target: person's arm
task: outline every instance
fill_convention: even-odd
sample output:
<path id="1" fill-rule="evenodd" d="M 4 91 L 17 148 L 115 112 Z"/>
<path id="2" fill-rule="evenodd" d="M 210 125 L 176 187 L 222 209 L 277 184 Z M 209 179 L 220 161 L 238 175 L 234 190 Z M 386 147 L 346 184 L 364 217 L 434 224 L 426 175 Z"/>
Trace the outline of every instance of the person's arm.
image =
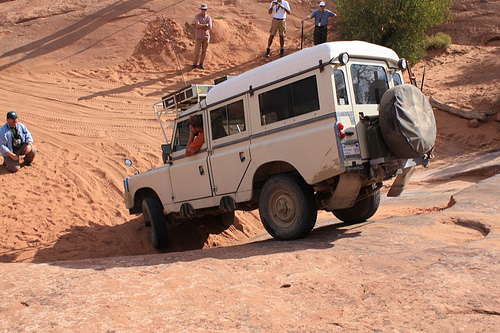
<path id="1" fill-rule="evenodd" d="M 213 23 L 211 17 L 209 17 L 209 20 L 208 25 L 206 29 L 209 30 L 211 30 L 213 26 Z"/>
<path id="2" fill-rule="evenodd" d="M 211 20 L 210 23 L 200 23 L 198 20 L 196 23 L 196 27 L 207 30 L 211 29 Z"/>
<path id="3" fill-rule="evenodd" d="M 186 156 L 191 156 L 193 155 L 200 150 L 201 147 L 204 143 L 204 132 L 199 132 L 195 134 L 191 132 L 190 137 L 186 146 L 186 153 L 185 151 Z"/>
<path id="4" fill-rule="evenodd" d="M 22 128 L 23 137 L 24 143 L 29 144 L 30 144 L 34 141 L 32 136 L 27 127 L 23 124 L 21 128 Z"/>
<path id="5" fill-rule="evenodd" d="M 3 153 L 8 156 L 12 159 L 17 161 L 18 159 L 19 161 L 19 156 L 18 156 L 11 151 L 8 144 L 9 140 L 8 136 L 8 132 L 3 132 L 5 133 L 1 133 L 0 140 L 1 147 L 2 153 Z"/>
<path id="6" fill-rule="evenodd" d="M 185 152 L 186 156 L 191 156 L 196 152 L 189 148 L 190 147 L 195 137 L 195 135 L 190 130 L 190 135 L 188 141 L 186 145 L 186 150 Z"/>
<path id="7" fill-rule="evenodd" d="M 302 22 L 303 22 L 308 19 L 311 19 L 312 18 L 311 15 L 309 15 L 303 19 L 302 18 Z"/>
<path id="8" fill-rule="evenodd" d="M 290 6 L 289 6 L 288 2 L 286 2 L 286 6 L 285 7 L 282 3 L 280 4 L 279 4 L 281 8 L 283 8 L 287 14 L 291 14 Z"/>

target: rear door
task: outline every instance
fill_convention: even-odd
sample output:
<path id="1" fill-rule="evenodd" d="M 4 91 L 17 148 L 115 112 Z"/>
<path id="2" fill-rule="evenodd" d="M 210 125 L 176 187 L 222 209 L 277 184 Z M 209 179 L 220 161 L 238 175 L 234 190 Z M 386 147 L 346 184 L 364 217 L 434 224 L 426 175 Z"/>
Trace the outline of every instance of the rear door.
<path id="1" fill-rule="evenodd" d="M 238 189 L 251 160 L 249 145 L 249 133 L 247 123 L 245 117 L 244 100 L 240 98 L 229 101 L 209 109 L 209 115 L 210 129 L 209 133 L 211 142 L 211 146 L 209 150 L 209 161 L 212 178 L 212 189 L 215 196 L 229 194 L 234 194 Z"/>
<path id="2" fill-rule="evenodd" d="M 360 117 L 378 117 L 378 112 L 380 101 L 383 95 L 389 88 L 387 69 L 385 62 L 379 61 L 362 60 L 356 59 L 352 59 L 347 65 L 348 70 L 346 72 L 349 86 L 352 92 L 352 104 L 356 125 L 356 131 L 360 146 L 362 156 L 366 157 L 369 156 L 366 133 L 368 122 L 362 122 Z"/>

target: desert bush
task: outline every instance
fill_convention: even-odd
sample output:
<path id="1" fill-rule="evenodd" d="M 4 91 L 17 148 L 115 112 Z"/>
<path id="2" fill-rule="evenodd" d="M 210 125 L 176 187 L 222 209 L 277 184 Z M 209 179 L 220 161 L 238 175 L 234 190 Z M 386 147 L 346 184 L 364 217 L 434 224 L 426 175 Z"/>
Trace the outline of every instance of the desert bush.
<path id="1" fill-rule="evenodd" d="M 350 40 L 362 40 L 386 46 L 395 50 L 400 57 L 404 57 L 415 63 L 424 50 L 427 39 L 426 30 L 444 23 L 450 16 L 450 8 L 454 0 L 336 0 L 336 8 L 339 16 L 339 30 L 343 38 Z"/>
<path id="2" fill-rule="evenodd" d="M 434 49 L 435 50 L 444 50 L 448 49 L 451 43 L 451 37 L 448 35 L 441 32 L 439 32 L 434 35 L 428 37 L 426 45 L 426 49 L 430 50 Z"/>

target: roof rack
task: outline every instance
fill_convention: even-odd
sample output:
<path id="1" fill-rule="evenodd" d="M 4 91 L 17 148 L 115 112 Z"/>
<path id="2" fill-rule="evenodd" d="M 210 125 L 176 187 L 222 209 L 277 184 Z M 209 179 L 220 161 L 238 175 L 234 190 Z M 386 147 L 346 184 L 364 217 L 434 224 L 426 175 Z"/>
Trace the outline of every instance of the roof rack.
<path id="1" fill-rule="evenodd" d="M 162 97 L 162 101 L 158 102 L 153 105 L 154 110 L 161 127 L 167 143 L 168 139 L 160 117 L 164 114 L 175 114 L 175 117 L 178 117 L 179 113 L 204 100 L 213 85 L 201 84 L 192 84 Z"/>

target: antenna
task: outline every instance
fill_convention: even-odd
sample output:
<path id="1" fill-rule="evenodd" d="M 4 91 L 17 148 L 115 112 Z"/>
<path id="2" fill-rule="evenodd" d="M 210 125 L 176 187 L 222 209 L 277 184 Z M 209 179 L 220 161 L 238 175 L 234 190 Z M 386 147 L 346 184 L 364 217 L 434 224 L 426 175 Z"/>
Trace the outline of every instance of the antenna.
<path id="1" fill-rule="evenodd" d="M 173 47 L 174 52 L 181 74 L 184 84 L 185 88 L 187 85 L 186 80 L 185 80 L 183 72 L 176 50 L 174 42 L 171 36 L 170 30 L 168 26 L 165 18 L 163 14 L 161 14 L 170 40 L 172 44 L 172 49 Z"/>

